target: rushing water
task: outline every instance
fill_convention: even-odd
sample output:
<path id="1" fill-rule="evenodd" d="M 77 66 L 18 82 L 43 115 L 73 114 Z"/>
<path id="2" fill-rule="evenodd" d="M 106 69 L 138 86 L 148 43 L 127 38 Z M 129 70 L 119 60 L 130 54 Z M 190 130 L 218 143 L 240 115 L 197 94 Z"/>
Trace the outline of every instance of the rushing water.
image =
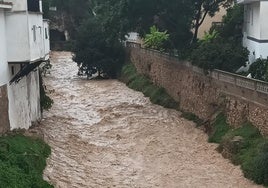
<path id="1" fill-rule="evenodd" d="M 91 81 L 80 79 L 76 76 L 78 67 L 72 62 L 70 53 L 64 52 L 53 52 L 52 57 L 52 66 L 51 74 L 44 79 L 54 103 L 52 109 L 44 114 L 44 118 L 41 125 L 38 129 L 44 134 L 45 139 L 52 148 L 52 154 L 48 160 L 48 164 L 43 177 L 57 188 L 150 188 L 158 187 L 165 188 L 224 188 L 231 187 L 250 188 L 259 187 L 244 178 L 238 166 L 234 166 L 215 151 L 216 145 L 207 143 L 207 136 L 200 130 L 194 127 L 193 123 L 182 118 L 179 112 L 154 105 L 140 93 L 127 88 L 124 84 L 116 80 Z"/>

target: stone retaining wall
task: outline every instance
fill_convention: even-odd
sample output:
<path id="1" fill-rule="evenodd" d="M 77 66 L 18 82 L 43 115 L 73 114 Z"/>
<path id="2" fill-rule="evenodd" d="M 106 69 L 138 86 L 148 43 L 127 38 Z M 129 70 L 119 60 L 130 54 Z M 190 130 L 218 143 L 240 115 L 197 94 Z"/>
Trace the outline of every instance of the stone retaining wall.
<path id="1" fill-rule="evenodd" d="M 8 105 L 9 101 L 8 103 L 7 89 L 7 85 L 3 85 L 5 86 L 0 86 L 0 134 L 4 133 L 10 130 L 9 118 L 8 111 Z"/>
<path id="2" fill-rule="evenodd" d="M 143 49 L 138 45 L 128 45 L 130 59 L 137 68 L 138 72 L 151 78 L 154 83 L 159 86 L 164 87 L 173 98 L 180 103 L 180 108 L 185 111 L 193 113 L 204 119 L 210 119 L 214 113 L 220 109 L 224 110 L 228 118 L 229 123 L 234 126 L 238 126 L 245 121 L 249 121 L 259 128 L 263 135 L 268 135 L 268 85 L 267 83 L 251 79 L 217 70 L 207 75 L 204 74 L 202 69 L 191 65 L 189 62 L 180 61 L 175 57 L 155 51 Z"/>

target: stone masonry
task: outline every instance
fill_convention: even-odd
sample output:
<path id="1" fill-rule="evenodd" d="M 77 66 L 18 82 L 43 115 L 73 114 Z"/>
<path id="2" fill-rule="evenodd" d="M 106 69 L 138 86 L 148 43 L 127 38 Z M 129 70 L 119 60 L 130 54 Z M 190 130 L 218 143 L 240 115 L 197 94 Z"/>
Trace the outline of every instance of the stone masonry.
<path id="1" fill-rule="evenodd" d="M 176 59 L 159 53 L 138 48 L 130 47 L 129 50 L 130 60 L 136 67 L 138 72 L 149 77 L 153 82 L 153 83 L 166 89 L 167 92 L 177 101 L 178 101 L 182 110 L 193 113 L 205 120 L 210 119 L 218 110 L 223 110 L 227 116 L 229 123 L 236 127 L 245 121 L 249 121 L 259 129 L 263 135 L 268 135 L 268 108 L 267 95 L 254 92 L 246 88 L 240 87 L 230 83 L 217 80 L 212 77 L 206 75 L 196 67 L 194 67 L 188 62 L 180 62 Z"/>
<path id="2" fill-rule="evenodd" d="M 10 130 L 9 120 L 8 111 L 8 102 L 7 89 L 7 85 L 3 85 L 5 86 L 0 86 L 0 134 L 6 132 Z"/>

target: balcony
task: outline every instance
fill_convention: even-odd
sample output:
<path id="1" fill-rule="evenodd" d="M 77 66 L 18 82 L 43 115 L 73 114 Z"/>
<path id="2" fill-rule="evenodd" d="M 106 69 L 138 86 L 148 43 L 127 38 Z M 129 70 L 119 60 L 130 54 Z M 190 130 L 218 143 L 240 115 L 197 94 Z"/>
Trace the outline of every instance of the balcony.
<path id="1" fill-rule="evenodd" d="M 11 9 L 12 7 L 12 3 L 10 2 L 5 2 L 0 0 L 0 8 L 5 9 Z"/>
<path id="2" fill-rule="evenodd" d="M 240 4 L 247 4 L 255 2 L 260 2 L 260 0 L 237 0 L 237 3 Z"/>

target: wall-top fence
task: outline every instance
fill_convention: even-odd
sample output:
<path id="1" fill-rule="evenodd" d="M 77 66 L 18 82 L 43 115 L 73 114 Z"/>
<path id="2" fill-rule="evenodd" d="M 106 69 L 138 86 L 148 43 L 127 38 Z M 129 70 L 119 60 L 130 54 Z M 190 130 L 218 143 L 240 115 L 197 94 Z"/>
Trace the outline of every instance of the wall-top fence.
<path id="1" fill-rule="evenodd" d="M 219 70 L 214 70 L 210 72 L 208 76 L 212 77 L 213 79 L 232 84 L 239 87 L 249 89 L 258 92 L 266 94 L 268 94 L 268 83 L 258 80 L 250 78 L 227 72 Z M 156 57 L 162 58 L 162 59 L 170 61 L 177 63 L 181 63 L 183 62 L 179 60 L 177 56 L 174 56 L 154 50 L 142 48 L 140 43 L 128 42 L 127 41 L 126 46 L 130 48 L 137 48 L 139 49 L 141 53 L 149 54 L 153 54 Z M 194 66 L 190 64 L 186 64 L 186 66 L 191 67 L 193 71 L 199 73 L 203 74 L 205 72 L 201 68 Z"/>

